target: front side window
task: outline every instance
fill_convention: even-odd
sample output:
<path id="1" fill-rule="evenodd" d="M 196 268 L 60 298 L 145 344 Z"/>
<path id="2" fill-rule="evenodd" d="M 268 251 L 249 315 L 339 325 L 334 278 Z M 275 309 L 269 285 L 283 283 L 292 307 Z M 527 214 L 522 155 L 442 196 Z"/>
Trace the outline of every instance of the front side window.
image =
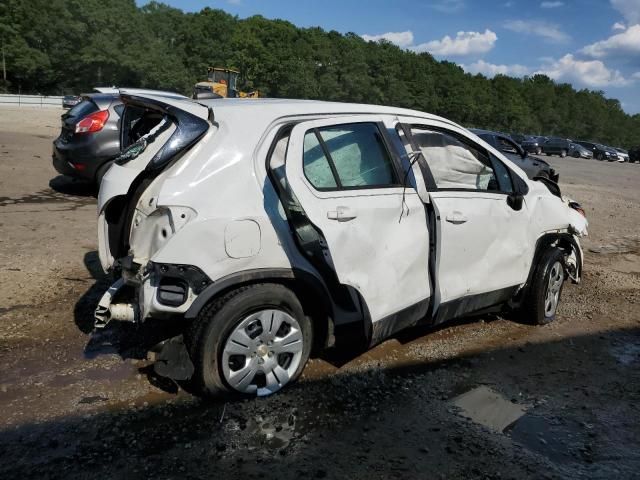
<path id="1" fill-rule="evenodd" d="M 316 189 L 342 189 L 366 187 L 381 187 L 398 185 L 390 156 L 377 125 L 373 123 L 359 123 L 325 127 L 311 130 L 306 133 L 304 141 L 304 156 L 303 160 L 305 176 Z"/>
<path id="2" fill-rule="evenodd" d="M 461 140 L 456 136 L 440 131 L 413 128 L 412 133 L 414 140 L 420 149 L 432 173 L 438 189 L 455 189 L 500 191 L 498 180 L 486 151 L 476 148 Z"/>

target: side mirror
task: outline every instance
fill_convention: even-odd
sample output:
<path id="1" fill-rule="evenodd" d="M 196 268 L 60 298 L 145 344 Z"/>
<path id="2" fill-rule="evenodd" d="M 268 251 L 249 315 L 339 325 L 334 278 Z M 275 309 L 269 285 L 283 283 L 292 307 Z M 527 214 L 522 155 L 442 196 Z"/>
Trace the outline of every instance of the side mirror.
<path id="1" fill-rule="evenodd" d="M 507 203 L 512 209 L 516 211 L 520 211 L 522 209 L 524 196 L 522 194 L 518 193 L 512 193 L 507 196 Z"/>

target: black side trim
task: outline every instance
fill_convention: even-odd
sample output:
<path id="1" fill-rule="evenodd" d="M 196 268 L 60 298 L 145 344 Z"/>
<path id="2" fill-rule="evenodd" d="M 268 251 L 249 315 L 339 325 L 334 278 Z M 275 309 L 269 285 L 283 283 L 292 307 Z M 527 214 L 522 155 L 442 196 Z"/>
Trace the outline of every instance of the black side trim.
<path id="1" fill-rule="evenodd" d="M 209 301 L 220 293 L 231 288 L 245 284 L 261 281 L 278 280 L 294 281 L 298 287 L 307 287 L 307 293 L 310 294 L 324 306 L 336 325 L 362 321 L 360 312 L 352 312 L 346 311 L 335 304 L 323 281 L 313 274 L 304 270 L 283 268 L 281 269 L 257 269 L 247 270 L 228 275 L 212 283 L 201 292 L 183 316 L 187 319 L 196 318 L 199 313 Z"/>
<path id="2" fill-rule="evenodd" d="M 441 304 L 439 307 L 434 320 L 434 324 L 438 324 L 454 318 L 458 318 L 472 313 L 476 313 L 491 307 L 498 306 L 505 303 L 514 296 L 519 287 L 518 285 L 480 294 L 466 296 Z"/>
<path id="3" fill-rule="evenodd" d="M 386 317 L 374 323 L 371 328 L 370 338 L 369 342 L 370 346 L 374 346 L 395 333 L 418 323 L 426 317 L 429 309 L 430 297 L 400 311 Z"/>

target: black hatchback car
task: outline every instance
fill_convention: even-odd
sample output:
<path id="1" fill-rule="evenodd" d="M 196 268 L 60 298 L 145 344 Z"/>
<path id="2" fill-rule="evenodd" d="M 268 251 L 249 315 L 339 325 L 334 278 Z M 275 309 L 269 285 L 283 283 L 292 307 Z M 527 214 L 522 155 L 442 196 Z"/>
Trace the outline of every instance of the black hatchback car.
<path id="1" fill-rule="evenodd" d="M 525 172 L 529 178 L 541 177 L 545 177 L 557 183 L 559 176 L 551 166 L 546 162 L 536 157 L 532 157 L 508 135 L 502 133 L 478 129 L 469 129 L 489 144 L 504 154 Z"/>
<path id="2" fill-rule="evenodd" d="M 617 152 L 613 149 L 597 143 L 581 141 L 575 142 L 581 145 L 585 148 L 593 152 L 593 156 L 598 160 L 618 161 L 618 157 Z"/>
<path id="3" fill-rule="evenodd" d="M 111 165 L 111 161 L 120 153 L 120 138 L 119 123 L 124 107 L 118 94 L 112 93 L 97 93 L 83 96 L 82 101 L 61 116 L 62 126 L 60 136 L 53 141 L 53 166 L 61 174 L 94 182 L 99 185 L 103 176 Z"/>

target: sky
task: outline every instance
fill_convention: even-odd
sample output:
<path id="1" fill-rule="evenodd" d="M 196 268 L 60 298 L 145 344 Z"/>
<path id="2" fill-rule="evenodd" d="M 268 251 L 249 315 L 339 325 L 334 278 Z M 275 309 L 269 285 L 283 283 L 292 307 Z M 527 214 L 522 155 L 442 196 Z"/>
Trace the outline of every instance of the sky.
<path id="1" fill-rule="evenodd" d="M 575 88 L 603 90 L 608 97 L 620 99 L 624 111 L 632 114 L 640 113 L 640 0 L 393 0 L 230 0 L 163 0 L 168 4 L 186 11 L 197 11 L 205 7 L 218 8 L 243 18 L 258 14 L 268 18 L 287 20 L 300 27 L 319 26 L 326 30 L 335 30 L 342 33 L 353 32 L 368 40 L 375 41 L 384 38 L 403 48 L 419 52 L 429 52 L 438 59 L 456 62 L 469 72 L 492 76 L 499 73 L 515 76 L 543 73 L 558 81 L 571 83 Z"/>

